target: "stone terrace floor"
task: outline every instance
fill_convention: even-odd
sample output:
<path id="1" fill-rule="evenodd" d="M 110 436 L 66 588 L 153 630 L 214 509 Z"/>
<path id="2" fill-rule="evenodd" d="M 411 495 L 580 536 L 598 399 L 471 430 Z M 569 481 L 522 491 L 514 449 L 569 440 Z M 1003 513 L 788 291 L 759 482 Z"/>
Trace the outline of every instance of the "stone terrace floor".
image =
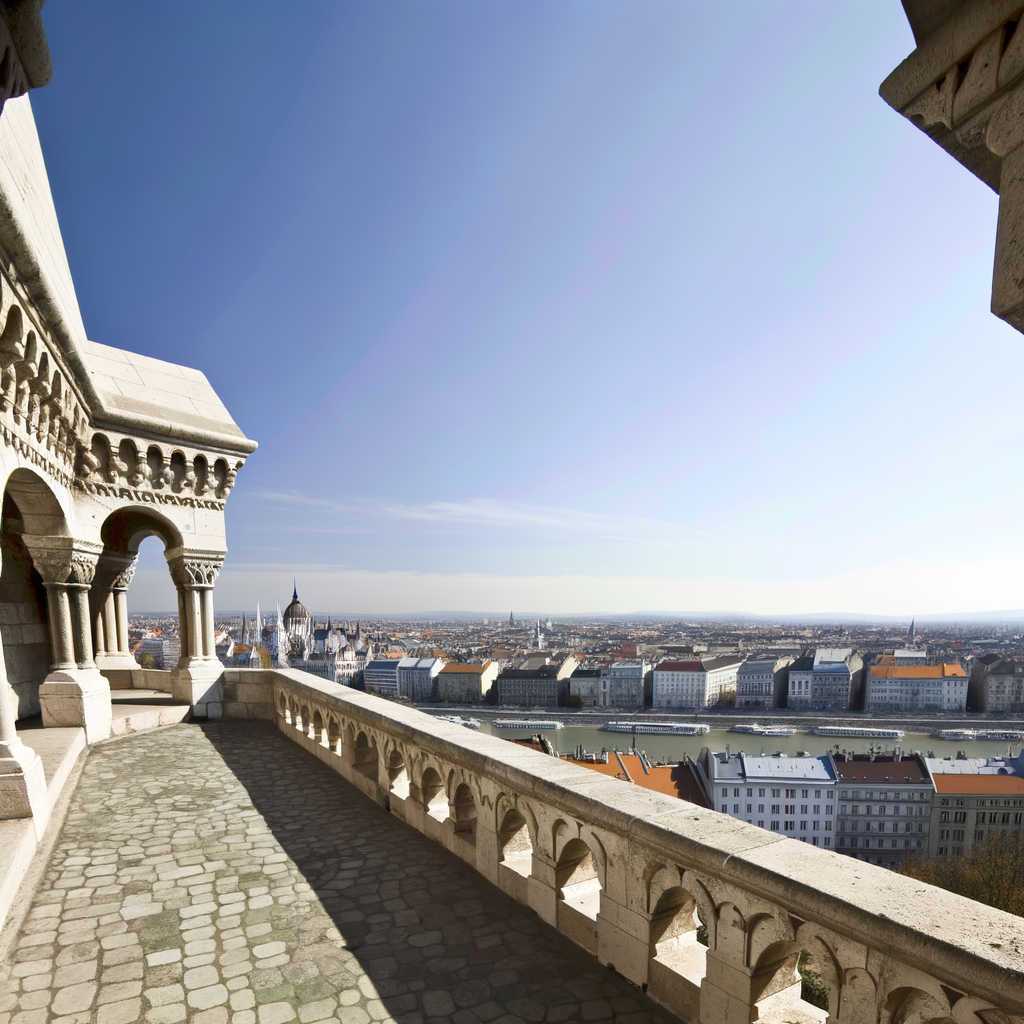
<path id="1" fill-rule="evenodd" d="M 444 850 L 394 818 L 266 723 L 182 724 L 105 743 L 91 752 L 49 865 L 3 971 L 0 1024 L 178 1024 L 285 1024 L 337 1020 L 350 1024 L 395 1020 L 405 1022 L 615 1021 L 624 1024 L 676 1021 L 623 979 L 612 973 Z"/>

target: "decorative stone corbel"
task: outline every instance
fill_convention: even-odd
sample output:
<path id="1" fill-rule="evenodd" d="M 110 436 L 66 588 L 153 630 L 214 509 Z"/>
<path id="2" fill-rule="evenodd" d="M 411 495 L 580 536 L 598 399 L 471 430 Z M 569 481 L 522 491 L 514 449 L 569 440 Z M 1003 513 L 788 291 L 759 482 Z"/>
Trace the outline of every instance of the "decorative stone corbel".
<path id="1" fill-rule="evenodd" d="M 983 3 L 952 5 L 950 13 L 935 25 L 922 19 L 923 8 L 907 8 L 919 45 L 881 85 L 880 96 L 1000 195 L 991 307 L 993 313 L 1024 333 L 1024 30 L 1020 0 L 987 0 Z"/>

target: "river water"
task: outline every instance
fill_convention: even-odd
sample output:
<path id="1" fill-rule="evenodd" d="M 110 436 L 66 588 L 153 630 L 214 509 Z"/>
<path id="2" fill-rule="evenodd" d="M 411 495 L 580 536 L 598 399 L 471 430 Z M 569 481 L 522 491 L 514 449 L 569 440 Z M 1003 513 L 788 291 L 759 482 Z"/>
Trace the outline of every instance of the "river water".
<path id="1" fill-rule="evenodd" d="M 725 751 L 727 744 L 733 753 L 740 751 L 755 755 L 781 752 L 792 755 L 804 751 L 817 755 L 838 749 L 855 753 L 868 753 L 873 744 L 876 750 L 890 750 L 897 744 L 906 755 L 915 751 L 933 752 L 936 757 L 955 756 L 960 750 L 973 757 L 986 757 L 1006 754 L 1010 746 L 1006 741 L 942 741 L 923 734 L 907 732 L 903 740 L 879 739 L 854 739 L 818 736 L 800 731 L 790 737 L 761 736 L 733 733 L 726 730 L 713 730 L 704 735 L 692 736 L 638 734 L 635 745 L 652 760 L 680 760 L 685 753 L 695 758 L 704 746 L 716 751 Z M 632 734 L 600 731 L 595 727 L 566 726 L 557 730 L 497 728 L 483 721 L 479 731 L 507 739 L 522 738 L 543 732 L 558 753 L 570 753 L 580 745 L 592 752 L 616 748 L 624 751 L 632 745 Z M 1021 748 L 1018 742 L 1012 745 L 1014 754 Z M 1015 723 L 1004 728 L 1021 728 Z"/>

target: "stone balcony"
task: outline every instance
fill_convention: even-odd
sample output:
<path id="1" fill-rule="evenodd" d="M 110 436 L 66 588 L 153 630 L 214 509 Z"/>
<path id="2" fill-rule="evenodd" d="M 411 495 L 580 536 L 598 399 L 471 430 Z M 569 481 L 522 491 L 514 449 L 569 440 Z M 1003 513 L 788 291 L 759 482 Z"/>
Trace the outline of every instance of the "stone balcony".
<path id="1" fill-rule="evenodd" d="M 387 1020 L 683 1020 L 708 1024 L 751 1021 L 1000 1024 L 1024 1021 L 1024 930 L 1016 918 L 873 866 L 789 840 L 728 818 L 299 672 L 227 670 L 222 680 L 225 719 L 112 740 L 91 750 L 64 826 L 34 896 L 6 928 L 13 982 L 1 1024 L 62 1024 L 200 1021 L 204 1024 Z M 828 1012 L 803 1002 L 796 961 L 808 952 L 828 989 Z"/>

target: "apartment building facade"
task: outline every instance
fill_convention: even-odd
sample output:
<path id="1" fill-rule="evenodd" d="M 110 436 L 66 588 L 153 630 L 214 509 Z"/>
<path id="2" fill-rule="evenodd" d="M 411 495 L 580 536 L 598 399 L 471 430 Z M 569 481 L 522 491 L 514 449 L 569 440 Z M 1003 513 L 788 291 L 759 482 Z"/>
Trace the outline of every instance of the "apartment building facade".
<path id="1" fill-rule="evenodd" d="M 872 665 L 869 670 L 865 703 L 866 710 L 874 712 L 919 711 L 964 711 L 966 707 L 968 676 L 959 664 L 944 663 L 928 666 Z"/>
<path id="2" fill-rule="evenodd" d="M 857 704 L 864 676 L 863 656 L 851 648 L 838 649 L 822 648 L 816 650 L 811 665 L 791 666 L 789 674 L 787 708 L 794 710 L 847 710 Z"/>
<path id="3" fill-rule="evenodd" d="M 498 675 L 499 667 L 495 662 L 486 661 L 482 663 L 451 663 L 444 665 L 437 677 L 438 699 L 443 702 L 465 704 L 480 703 Z"/>
<path id="4" fill-rule="evenodd" d="M 972 708 L 979 711 L 997 713 L 1018 713 L 1024 711 L 1024 663 L 1000 658 L 994 660 L 981 658 L 972 669 L 968 686 Z"/>
<path id="5" fill-rule="evenodd" d="M 600 668 L 600 705 L 606 707 L 629 708 L 640 708 L 644 706 L 644 680 L 649 667 L 644 660 L 619 660 Z"/>
<path id="6" fill-rule="evenodd" d="M 388 697 L 397 697 L 398 693 L 397 675 L 399 659 L 373 659 L 364 666 L 363 677 L 365 689 L 369 692 Z"/>
<path id="7" fill-rule="evenodd" d="M 399 660 L 396 674 L 398 696 L 407 698 L 414 702 L 427 702 L 437 700 L 437 677 L 446 663 L 440 658 L 416 658 L 410 657 Z"/>
<path id="8" fill-rule="evenodd" d="M 931 818 L 930 856 L 940 858 L 958 857 L 968 852 L 973 845 L 1020 838 L 1024 824 L 1024 751 L 1017 757 L 925 759 L 925 765 L 931 776 L 934 788 Z"/>
<path id="9" fill-rule="evenodd" d="M 758 658 L 748 660 L 742 663 L 737 670 L 736 689 L 736 707 L 769 709 L 782 706 L 788 686 L 789 669 L 795 660 L 792 656 L 782 657 Z"/>
<path id="10" fill-rule="evenodd" d="M 656 666 L 653 673 L 653 707 L 700 709 L 735 696 L 738 671 L 744 659 L 736 655 L 722 655 L 674 661 L 663 661 Z"/>
<path id="11" fill-rule="evenodd" d="M 527 661 L 528 667 L 502 669 L 496 678 L 494 685 L 497 689 L 499 704 L 533 706 L 562 706 L 569 691 L 569 679 L 580 663 L 573 655 L 559 657 L 555 660 L 534 656 Z"/>
<path id="12" fill-rule="evenodd" d="M 760 756 L 722 752 L 710 754 L 707 768 L 714 809 L 764 829 L 819 847 L 831 849 L 835 847 L 836 793 L 835 766 L 829 754 L 814 757 Z"/>
<path id="13" fill-rule="evenodd" d="M 574 671 L 569 680 L 570 695 L 578 696 L 585 707 L 599 706 L 601 689 L 601 669 L 587 669 L 579 668 Z"/>
<path id="14" fill-rule="evenodd" d="M 892 867 L 911 855 L 926 855 L 930 848 L 932 799 L 934 791 L 931 777 L 922 758 L 864 755 L 848 757 L 836 756 L 834 760 L 837 778 L 837 851 L 867 862 Z"/>

